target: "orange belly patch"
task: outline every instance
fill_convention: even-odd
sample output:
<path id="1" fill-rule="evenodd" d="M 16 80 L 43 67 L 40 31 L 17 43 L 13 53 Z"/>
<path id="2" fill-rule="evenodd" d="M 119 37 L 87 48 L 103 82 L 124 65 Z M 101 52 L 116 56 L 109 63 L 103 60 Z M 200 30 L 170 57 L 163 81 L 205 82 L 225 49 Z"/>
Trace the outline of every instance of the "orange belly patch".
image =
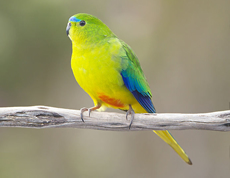
<path id="1" fill-rule="evenodd" d="M 124 105 L 123 102 L 122 104 L 120 100 L 113 98 L 108 97 L 110 96 L 103 95 L 99 95 L 99 99 L 100 99 L 104 102 L 110 105 L 115 107 L 122 108 L 124 107 Z"/>

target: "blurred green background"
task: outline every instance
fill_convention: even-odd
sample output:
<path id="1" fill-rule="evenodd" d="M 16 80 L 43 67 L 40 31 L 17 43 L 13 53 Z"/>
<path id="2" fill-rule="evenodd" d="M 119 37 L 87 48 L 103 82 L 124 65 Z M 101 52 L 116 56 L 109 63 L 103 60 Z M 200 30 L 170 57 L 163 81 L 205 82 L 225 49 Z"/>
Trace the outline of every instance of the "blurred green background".
<path id="1" fill-rule="evenodd" d="M 0 2 L 0 107 L 43 105 L 75 109 L 79 109 L 84 106 L 93 106 L 91 99 L 78 85 L 73 77 L 70 65 L 71 51 L 71 43 L 66 34 L 65 29 L 69 17 L 80 12 L 88 13 L 96 16 L 108 25 L 116 35 L 130 45 L 138 56 L 153 93 L 153 100 L 158 112 L 194 113 L 218 111 L 229 109 L 230 95 L 230 0 L 163 1 L 157 0 L 99 0 L 95 1 L 91 0 L 39 0 L 9 0 Z M 117 178 L 162 177 L 180 178 L 185 177 L 189 178 L 198 177 L 206 178 L 229 177 L 230 171 L 230 133 L 192 130 L 171 132 L 193 161 L 194 166 L 189 166 L 164 142 L 150 131 L 136 132 L 115 132 L 74 129 L 42 129 L 0 128 L 0 178 L 18 177 L 29 178 L 97 177 L 104 178 Z"/>

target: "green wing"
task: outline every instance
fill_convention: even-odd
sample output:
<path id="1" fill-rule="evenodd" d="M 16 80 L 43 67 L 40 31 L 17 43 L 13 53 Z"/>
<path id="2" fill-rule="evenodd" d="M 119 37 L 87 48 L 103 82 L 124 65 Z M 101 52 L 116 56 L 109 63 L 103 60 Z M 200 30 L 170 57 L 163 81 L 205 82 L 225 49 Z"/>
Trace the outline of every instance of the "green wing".
<path id="1" fill-rule="evenodd" d="M 121 41 L 120 41 L 122 45 L 121 55 L 122 61 L 122 69 L 121 74 L 125 85 L 145 110 L 150 113 L 156 113 L 155 109 L 151 100 L 152 95 L 149 86 L 142 70 L 139 62 L 137 57 L 132 50 L 125 42 Z"/>

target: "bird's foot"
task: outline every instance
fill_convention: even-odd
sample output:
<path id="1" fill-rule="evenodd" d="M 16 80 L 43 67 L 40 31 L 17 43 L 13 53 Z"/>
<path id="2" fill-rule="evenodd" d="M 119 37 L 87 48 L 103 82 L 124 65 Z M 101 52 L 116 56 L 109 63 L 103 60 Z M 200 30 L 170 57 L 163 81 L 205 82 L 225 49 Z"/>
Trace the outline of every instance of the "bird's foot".
<path id="1" fill-rule="evenodd" d="M 97 104 L 96 106 L 89 108 L 85 108 L 85 107 L 80 109 L 80 113 L 81 119 L 84 123 L 83 114 L 85 111 L 88 111 L 89 115 L 90 118 L 90 114 L 92 110 L 93 111 L 100 108 L 101 106 L 101 104 Z"/>
<path id="2" fill-rule="evenodd" d="M 128 120 L 128 115 L 131 114 L 131 120 L 129 125 L 129 129 L 130 129 L 133 122 L 135 113 L 131 106 L 132 105 L 129 105 L 129 109 L 126 113 L 126 120 Z"/>
<path id="3" fill-rule="evenodd" d="M 82 108 L 81 107 L 80 112 L 81 119 L 84 123 L 83 114 L 84 112 L 89 110 L 87 109 L 89 108 L 84 108 L 86 107 Z"/>

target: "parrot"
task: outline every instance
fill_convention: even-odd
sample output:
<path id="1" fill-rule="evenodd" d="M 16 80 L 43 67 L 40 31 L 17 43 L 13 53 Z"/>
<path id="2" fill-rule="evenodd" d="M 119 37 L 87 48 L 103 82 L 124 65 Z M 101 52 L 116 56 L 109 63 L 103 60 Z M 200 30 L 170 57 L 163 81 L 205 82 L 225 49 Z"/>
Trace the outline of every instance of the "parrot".
<path id="1" fill-rule="evenodd" d="M 82 121 L 84 122 L 83 115 L 84 112 L 88 111 L 90 117 L 90 112 L 96 110 L 103 111 L 107 108 L 112 108 L 126 111 L 126 118 L 131 114 L 131 119 L 129 127 L 130 128 L 133 121 L 135 113 L 156 113 L 156 111 L 152 101 L 152 96 L 149 85 L 144 74 L 139 61 L 136 55 L 129 45 L 128 45 L 117 37 L 110 29 L 110 28 L 99 19 L 92 15 L 84 13 L 79 13 L 69 18 L 66 29 L 67 36 L 69 37 L 72 42 L 72 48 L 71 65 L 72 71 L 76 80 L 80 86 L 92 99 L 95 106 L 88 108 L 83 107 L 80 111 Z M 168 130 L 156 130 L 155 133 L 175 150 L 178 155 L 188 164 L 193 165 L 190 159 Z"/>

